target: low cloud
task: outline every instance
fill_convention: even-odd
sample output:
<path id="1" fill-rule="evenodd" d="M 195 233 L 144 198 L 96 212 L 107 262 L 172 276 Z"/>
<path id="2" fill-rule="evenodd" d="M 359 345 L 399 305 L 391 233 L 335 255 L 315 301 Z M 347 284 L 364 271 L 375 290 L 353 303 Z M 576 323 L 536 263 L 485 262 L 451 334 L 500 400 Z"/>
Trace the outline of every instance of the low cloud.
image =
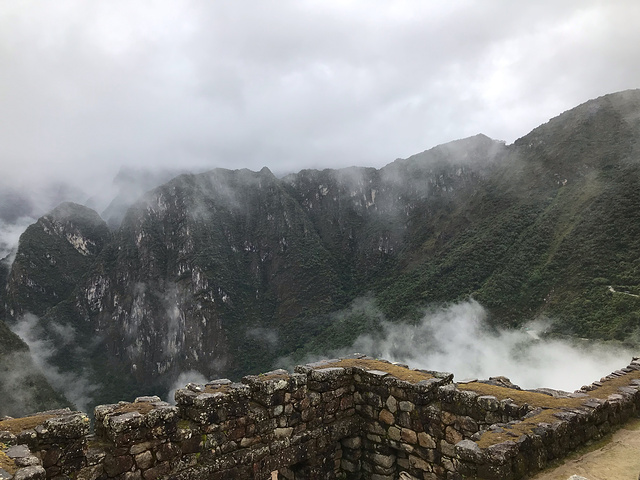
<path id="1" fill-rule="evenodd" d="M 3 401 L 0 405 L 0 417 L 6 415 L 17 417 L 52 408 L 67 406 L 48 396 L 49 390 L 43 390 L 44 377 L 33 361 L 29 351 L 19 351 L 0 357 L 0 397 Z"/>
<path id="2" fill-rule="evenodd" d="M 279 341 L 278 333 L 276 331 L 267 329 L 262 327 L 256 327 L 247 330 L 246 335 L 247 338 L 251 339 L 264 344 L 270 347 L 275 347 L 278 345 Z"/>
<path id="3" fill-rule="evenodd" d="M 199 372 L 195 370 L 189 370 L 180 374 L 176 380 L 172 385 L 169 390 L 166 401 L 170 403 L 175 405 L 175 393 L 177 389 L 183 388 L 189 383 L 203 384 L 207 383 L 208 379 L 204 375 Z"/>
<path id="4" fill-rule="evenodd" d="M 490 328 L 487 321 L 487 311 L 476 301 L 470 300 L 427 312 L 417 324 L 400 324 L 383 321 L 379 333 L 360 335 L 350 348 L 327 352 L 324 358 L 335 357 L 355 352 L 360 352 L 375 357 L 408 364 L 412 368 L 451 372 L 456 380 L 476 378 L 487 379 L 492 376 L 506 376 L 514 383 L 529 389 L 545 387 L 567 391 L 573 391 L 627 365 L 634 353 L 629 349 L 604 343 L 575 339 L 545 338 L 544 333 L 552 324 L 542 321 L 533 322 L 518 330 L 496 329 Z M 304 361 L 318 360 L 317 355 Z"/>
<path id="5" fill-rule="evenodd" d="M 19 238 L 29 225 L 35 223 L 36 219 L 31 217 L 21 217 L 12 222 L 0 220 L 0 259 L 4 258 L 10 255 L 13 256 L 18 245 Z M 10 258 L 10 262 L 11 264 L 14 258 Z"/>
<path id="6" fill-rule="evenodd" d="M 78 410 L 86 411 L 92 400 L 92 396 L 98 387 L 90 380 L 88 371 L 84 370 L 65 371 L 52 363 L 53 358 L 62 351 L 78 348 L 74 329 L 70 326 L 52 322 L 46 332 L 43 328 L 39 319 L 34 315 L 26 313 L 11 329 L 29 346 L 32 362 L 42 373 L 52 387 L 63 394 Z M 20 364 L 14 364 L 15 372 L 20 373 Z"/>

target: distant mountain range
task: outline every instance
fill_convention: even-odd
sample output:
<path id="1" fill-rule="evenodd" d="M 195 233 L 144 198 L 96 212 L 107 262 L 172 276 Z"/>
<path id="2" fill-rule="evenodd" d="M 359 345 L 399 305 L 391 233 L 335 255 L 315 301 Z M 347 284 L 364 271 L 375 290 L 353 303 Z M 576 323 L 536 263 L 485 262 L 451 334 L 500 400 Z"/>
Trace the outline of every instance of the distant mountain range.
<path id="1" fill-rule="evenodd" d="M 390 321 L 414 321 L 426 306 L 474 298 L 487 308 L 492 325 L 516 327 L 536 318 L 552 318 L 556 333 L 603 339 L 635 340 L 640 320 L 640 90 L 605 95 L 567 111 L 509 145 L 480 135 L 442 145 L 378 169 L 306 170 L 278 179 L 266 167 L 259 172 L 217 169 L 203 174 L 183 174 L 152 190 L 131 205 L 118 226 L 124 201 L 114 203 L 109 225 L 95 212 L 78 204 L 63 204 L 31 225 L 22 236 L 13 264 L 0 263 L 0 313 L 14 329 L 25 314 L 35 315 L 43 335 L 60 348 L 48 359 L 62 372 L 89 376 L 94 402 L 124 399 L 134 394 L 166 390 L 181 372 L 192 370 L 209 377 L 238 376 L 270 369 L 276 358 L 349 346 L 359 334 L 376 328 L 380 317 L 348 309 L 354 300 L 366 295 L 373 298 L 377 309 Z M 1 324 L 0 364 L 25 346 Z"/>

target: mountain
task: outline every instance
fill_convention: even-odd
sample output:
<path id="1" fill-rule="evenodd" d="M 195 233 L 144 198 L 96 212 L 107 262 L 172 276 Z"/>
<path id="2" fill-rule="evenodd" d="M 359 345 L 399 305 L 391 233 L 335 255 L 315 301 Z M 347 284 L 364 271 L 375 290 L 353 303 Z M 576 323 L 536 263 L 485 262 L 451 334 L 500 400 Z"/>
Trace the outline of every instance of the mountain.
<path id="1" fill-rule="evenodd" d="M 633 340 L 640 324 L 640 156 L 636 146 L 640 135 L 640 90 L 599 97 L 556 117 L 510 145 L 480 135 L 442 145 L 378 169 L 306 170 L 278 179 L 266 167 L 259 172 L 217 169 L 206 173 L 181 175 L 145 194 L 129 208 L 113 233 L 95 212 L 75 204 L 62 205 L 24 232 L 2 296 L 6 321 L 14 325 L 26 311 L 38 316 L 41 327 L 51 335 L 70 330 L 83 349 L 70 349 L 52 359 L 62 370 L 87 369 L 92 381 L 105 386 L 95 398 L 109 401 L 152 390 L 166 391 L 181 372 L 196 371 L 208 376 L 237 376 L 267 370 L 276 358 L 348 346 L 361 333 L 376 329 L 382 316 L 392 321 L 415 321 L 425 307 L 473 297 L 488 309 L 493 325 L 517 327 L 534 318 L 552 318 L 557 333 L 604 339 Z M 354 307 L 361 297 L 374 298 L 377 313 Z"/>
<path id="2" fill-rule="evenodd" d="M 478 187 L 472 198 L 451 220 L 451 232 L 444 243 L 435 235 L 423 237 L 421 247 L 408 254 L 404 264 L 386 284 L 391 288 L 380 293 L 387 312 L 403 308 L 402 298 L 444 301 L 471 294 L 489 308 L 494 319 L 501 324 L 516 325 L 526 319 L 546 315 L 556 320 L 558 328 L 567 333 L 604 338 L 626 339 L 638 326 L 636 297 L 611 293 L 611 289 L 638 293 L 637 251 L 639 155 L 636 147 L 639 133 L 640 94 L 637 90 L 606 96 L 588 102 L 553 119 L 507 147 L 507 161 Z"/>
<path id="3" fill-rule="evenodd" d="M 110 239 L 110 233 L 107 226 L 97 213 L 86 207 L 72 203 L 63 203 L 28 228 L 20 238 L 19 247 L 12 264 L 5 292 L 5 303 L 9 306 L 7 313 L 10 318 L 16 318 L 28 311 L 35 315 L 41 315 L 71 294 L 87 270 L 92 266 L 96 256 Z"/>
<path id="4" fill-rule="evenodd" d="M 157 171 L 150 169 L 136 169 L 128 167 L 122 167 L 113 180 L 112 185 L 113 189 L 117 192 L 114 198 L 105 209 L 101 212 L 101 216 L 106 222 L 111 229 L 116 230 L 120 225 L 128 209 L 145 193 L 153 188 L 163 184 L 180 174 L 186 172 L 178 170 L 164 170 Z"/>

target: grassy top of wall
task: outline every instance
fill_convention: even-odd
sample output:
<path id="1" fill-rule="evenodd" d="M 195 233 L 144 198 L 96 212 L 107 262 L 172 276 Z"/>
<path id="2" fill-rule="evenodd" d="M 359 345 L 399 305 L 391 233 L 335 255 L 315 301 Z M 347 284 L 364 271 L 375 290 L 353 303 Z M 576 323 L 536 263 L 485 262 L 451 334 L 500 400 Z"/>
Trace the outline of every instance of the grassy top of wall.
<path id="1" fill-rule="evenodd" d="M 404 366 L 390 363 L 385 361 L 370 359 L 342 359 L 332 363 L 324 364 L 316 368 L 344 367 L 342 368 L 354 367 L 366 370 L 377 370 L 386 372 L 401 380 L 412 383 L 416 383 L 433 378 L 433 375 L 425 371 L 419 370 L 412 370 Z"/>
<path id="2" fill-rule="evenodd" d="M 17 434 L 25 430 L 33 429 L 47 420 L 56 416 L 55 415 L 49 414 L 42 414 L 38 415 L 35 415 L 19 418 L 0 421 L 0 431 L 7 431 L 13 434 Z"/>
<path id="3" fill-rule="evenodd" d="M 555 414 L 565 411 L 569 411 L 580 407 L 586 402 L 593 399 L 606 400 L 610 395 L 618 393 L 619 387 L 628 386 L 633 379 L 640 379 L 640 371 L 635 370 L 624 375 L 613 378 L 607 378 L 601 385 L 589 391 L 584 392 L 584 396 L 576 397 L 554 397 L 540 393 L 503 387 L 476 382 L 458 385 L 459 389 L 473 391 L 482 395 L 490 395 L 495 397 L 499 400 L 511 399 L 519 405 L 527 404 L 535 409 L 541 409 L 538 413 L 522 420 L 518 423 L 504 426 L 501 431 L 487 431 L 477 443 L 482 448 L 509 440 L 514 441 L 524 434 L 528 434 L 541 423 L 552 423 L 560 420 Z"/>

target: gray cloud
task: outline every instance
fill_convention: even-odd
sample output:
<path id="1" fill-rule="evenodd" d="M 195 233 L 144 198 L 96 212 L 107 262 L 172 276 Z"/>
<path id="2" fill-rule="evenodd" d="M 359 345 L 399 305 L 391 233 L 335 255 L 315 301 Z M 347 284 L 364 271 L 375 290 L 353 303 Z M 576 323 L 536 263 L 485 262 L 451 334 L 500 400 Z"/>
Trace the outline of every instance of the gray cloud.
<path id="1" fill-rule="evenodd" d="M 110 181 L 122 165 L 135 169 L 204 169 L 216 167 L 259 169 L 266 164 L 276 175 L 309 167 L 381 166 L 438 144 L 479 133 L 511 142 L 549 118 L 592 97 L 636 86 L 640 73 L 640 32 L 636 25 L 640 5 L 634 1 L 571 0 L 528 2 L 463 0 L 448 1 L 282 0 L 221 2 L 161 0 L 155 2 L 18 0 L 0 5 L 0 160 L 2 167 L 0 190 L 28 192 L 46 211 L 56 197 L 40 195 L 51 181 L 63 181 L 78 188 L 66 187 L 63 199 L 84 203 L 92 196 L 91 205 L 102 210 L 119 190 Z"/>
<path id="2" fill-rule="evenodd" d="M 36 219 L 29 217 L 20 217 L 12 222 L 6 222 L 0 219 L 0 259 L 4 258 L 10 255 L 9 264 L 13 263 L 15 252 L 14 248 L 17 244 L 20 236 L 28 226 L 36 221 Z"/>
<path id="3" fill-rule="evenodd" d="M 591 97 L 636 85 L 640 64 L 637 48 L 640 33 L 633 22 L 640 8 L 634 1 L 453 2 L 277 1 L 253 2 L 158 1 L 151 5 L 141 2 L 22 1 L 6 3 L 0 8 L 1 76 L 0 131 L 4 171 L 25 178 L 40 174 L 95 178 L 123 164 L 138 166 L 201 165 L 296 170 L 303 166 L 381 165 L 398 156 L 406 156 L 442 142 L 481 132 L 510 141 L 557 113 Z"/>

